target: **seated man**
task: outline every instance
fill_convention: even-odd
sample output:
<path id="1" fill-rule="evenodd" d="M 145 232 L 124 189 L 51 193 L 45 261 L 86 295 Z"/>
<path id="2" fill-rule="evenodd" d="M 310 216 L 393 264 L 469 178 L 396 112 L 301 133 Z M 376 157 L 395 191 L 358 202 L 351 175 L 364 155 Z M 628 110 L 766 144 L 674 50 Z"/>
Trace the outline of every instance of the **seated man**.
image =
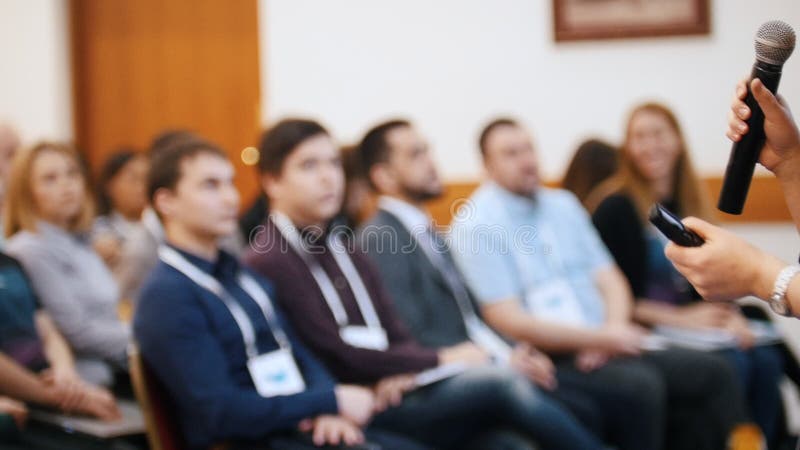
<path id="1" fill-rule="evenodd" d="M 315 122 L 296 119 L 281 121 L 262 137 L 260 167 L 264 190 L 269 200 L 271 215 L 251 245 L 252 251 L 245 257 L 248 264 L 275 282 L 281 303 L 304 341 L 318 354 L 340 381 L 374 386 L 379 409 L 384 411 L 375 417 L 374 424 L 409 435 L 440 448 L 463 448 L 474 438 L 497 427 L 508 427 L 524 438 L 512 444 L 512 448 L 529 448 L 529 439 L 540 440 L 549 448 L 592 449 L 602 448 L 601 444 L 558 405 L 547 399 L 521 374 L 488 364 L 489 354 L 471 342 L 433 348 L 423 347 L 410 335 L 393 308 L 378 275 L 366 257 L 348 245 L 332 222 L 342 205 L 345 180 L 340 154 L 326 130 Z M 451 372 L 444 379 L 423 381 L 433 367 Z M 482 448 L 491 448 L 497 441 L 491 441 Z"/>
<path id="2" fill-rule="evenodd" d="M 337 385 L 319 362 L 302 346 L 271 301 L 272 285 L 242 268 L 234 257 L 219 249 L 218 240 L 236 230 L 239 196 L 233 183 L 234 169 L 224 153 L 212 144 L 198 139 L 165 149 L 155 157 L 148 184 L 149 198 L 165 225 L 167 244 L 158 249 L 160 260 L 144 285 L 134 321 L 134 331 L 142 357 L 165 387 L 176 410 L 185 440 L 190 448 L 204 448 L 228 440 L 234 448 L 306 449 L 324 445 L 359 445 L 365 441 L 361 428 L 372 415 L 373 399 L 370 391 L 356 386 Z M 412 442 L 382 434 L 375 440 L 397 448 L 416 448 Z"/>
<path id="3" fill-rule="evenodd" d="M 14 416 L 17 426 L 22 425 L 27 411 L 23 404 L 17 403 L 13 400 L 61 410 L 65 412 L 87 415 L 106 420 L 118 419 L 119 413 L 114 398 L 107 390 L 87 384 L 76 373 L 72 352 L 45 311 L 40 310 L 29 281 L 20 264 L 9 256 L 0 252 L 0 330 L 0 395 L 13 398 L 2 401 L 3 410 Z M 45 439 L 56 442 L 61 441 L 61 448 L 72 447 L 63 440 L 67 435 L 57 433 Z M 18 439 L 30 446 L 34 445 L 23 432 Z"/>
<path id="4" fill-rule="evenodd" d="M 574 196 L 568 192 L 540 187 L 536 154 L 529 135 L 514 120 L 502 119 L 490 123 L 481 134 L 480 149 L 490 181 L 484 183 L 457 214 L 452 232 L 455 260 L 482 306 L 482 311 L 488 323 L 509 337 L 538 347 L 553 354 L 561 383 L 575 386 L 606 415 L 608 431 L 616 435 L 619 448 L 678 449 L 723 448 L 731 430 L 746 417 L 734 374 L 724 361 L 715 355 L 685 350 L 642 351 L 649 346 L 643 329 L 631 322 L 631 295 L 626 282 L 603 245 L 588 216 Z M 618 401 L 618 396 L 634 393 L 646 407 L 633 414 Z M 639 392 L 631 392 L 632 382 L 639 386 Z"/>
<path id="5" fill-rule="evenodd" d="M 158 249 L 165 241 L 165 231 L 158 214 L 154 211 L 153 206 L 148 203 L 141 214 L 140 226 L 135 227 L 129 235 L 125 236 L 126 242 L 119 254 L 116 273 L 120 280 L 120 287 L 123 301 L 135 301 L 139 296 L 140 290 L 146 278 L 156 265 L 158 261 Z M 184 130 L 166 130 L 153 137 L 147 152 L 148 164 L 152 164 L 152 160 L 161 152 L 167 150 L 173 146 L 196 140 L 203 140 L 200 136 L 190 131 Z M 241 238 L 238 231 L 221 238 L 220 243 L 222 249 L 237 256 L 241 251 Z"/>

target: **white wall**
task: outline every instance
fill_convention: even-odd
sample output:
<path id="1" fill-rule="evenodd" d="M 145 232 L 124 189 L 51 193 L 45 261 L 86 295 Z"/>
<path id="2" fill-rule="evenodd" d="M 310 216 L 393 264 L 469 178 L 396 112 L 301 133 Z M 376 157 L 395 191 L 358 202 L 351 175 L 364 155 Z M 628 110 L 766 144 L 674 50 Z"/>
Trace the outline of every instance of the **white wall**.
<path id="1" fill-rule="evenodd" d="M 25 142 L 43 138 L 63 140 L 73 139 L 71 84 L 69 57 L 67 0 L 0 0 L 0 121 L 9 121 L 18 128 Z"/>
<path id="2" fill-rule="evenodd" d="M 312 115 L 323 121 L 343 141 L 357 140 L 371 123 L 396 114 L 412 118 L 431 140 L 446 178 L 471 180 L 481 174 L 475 141 L 481 126 L 495 114 L 514 114 L 531 127 L 541 152 L 545 177 L 559 177 L 578 142 L 594 134 L 613 140 L 620 138 L 625 114 L 634 103 L 643 99 L 660 99 L 673 106 L 686 128 L 687 138 L 701 172 L 718 175 L 724 171 L 730 146 L 723 134 L 727 107 L 736 81 L 749 72 L 754 58 L 752 47 L 754 33 L 763 21 L 775 18 L 783 19 L 800 31 L 800 3 L 796 0 L 712 0 L 712 35 L 708 36 L 558 44 L 553 41 L 551 0 L 359 0 L 337 1 L 311 0 L 261 0 L 263 116 L 268 121 L 290 114 Z M 800 56 L 796 55 L 786 64 L 782 90 L 796 110 L 800 112 Z"/>
<path id="3" fill-rule="evenodd" d="M 515 114 L 532 128 L 542 155 L 546 177 L 559 177 L 576 144 L 592 134 L 614 140 L 619 139 L 625 114 L 634 102 L 651 98 L 662 99 L 675 108 L 685 127 L 689 143 L 702 173 L 721 174 L 730 148 L 723 135 L 725 112 L 733 85 L 752 65 L 752 35 L 762 21 L 779 17 L 800 30 L 800 3 L 796 0 L 712 0 L 713 31 L 710 37 L 645 39 L 583 43 L 555 44 L 552 39 L 551 0 L 339 0 L 260 0 L 263 115 L 268 121 L 289 114 L 310 114 L 325 122 L 342 141 L 354 141 L 375 121 L 398 114 L 415 120 L 431 140 L 445 176 L 450 179 L 473 179 L 481 173 L 474 142 L 481 125 L 495 114 Z M 67 0 L 0 0 L 0 119 L 15 123 L 28 141 L 39 138 L 72 139 Z M 796 110 L 800 110 L 800 56 L 795 55 L 787 64 L 782 90 Z"/>

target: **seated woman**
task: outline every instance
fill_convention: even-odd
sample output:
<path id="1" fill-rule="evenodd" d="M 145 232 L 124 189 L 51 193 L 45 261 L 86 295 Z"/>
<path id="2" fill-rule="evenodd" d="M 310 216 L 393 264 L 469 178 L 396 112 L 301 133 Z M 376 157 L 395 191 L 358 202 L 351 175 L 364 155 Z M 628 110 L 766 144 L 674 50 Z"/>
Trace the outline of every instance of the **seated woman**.
<path id="1" fill-rule="evenodd" d="M 139 279 L 132 275 L 137 272 L 130 259 L 123 257 L 129 253 L 126 247 L 131 245 L 130 236 L 142 227 L 141 217 L 146 204 L 146 179 L 149 166 L 148 159 L 142 154 L 126 149 L 113 154 L 108 158 L 101 171 L 97 192 L 98 196 L 98 216 L 95 220 L 92 233 L 92 245 L 111 270 L 120 288 L 122 299 L 130 299 L 134 293 Z"/>
<path id="2" fill-rule="evenodd" d="M 19 263 L 4 253 L 0 253 L 0 320 L 0 397 L 0 413 L 0 440 L 5 444 L 12 442 L 20 444 L 20 448 L 37 447 L 23 430 L 27 413 L 25 402 L 73 413 L 83 414 L 111 421 L 120 415 L 113 397 L 107 390 L 86 383 L 76 372 L 72 355 L 63 338 L 53 324 L 46 312 L 40 310 L 28 279 Z M 52 436 L 59 441 L 59 448 L 72 448 L 56 433 Z"/>
<path id="3" fill-rule="evenodd" d="M 561 187 L 572 192 L 585 207 L 589 208 L 594 199 L 590 195 L 595 189 L 599 185 L 610 177 L 616 172 L 618 165 L 618 150 L 602 140 L 590 139 L 579 145 L 570 162 L 563 178 Z"/>
<path id="4" fill-rule="evenodd" d="M 94 383 L 109 386 L 117 374 L 123 375 L 126 371 L 126 348 L 131 336 L 130 327 L 121 322 L 118 316 L 119 289 L 111 273 L 89 243 L 86 237 L 93 217 L 93 205 L 88 195 L 87 182 L 76 153 L 73 149 L 63 144 L 44 142 L 17 153 L 11 173 L 5 205 L 5 231 L 8 238 L 6 251 L 20 261 L 31 280 L 34 292 L 76 355 L 77 370 L 86 379 Z"/>
<path id="5" fill-rule="evenodd" d="M 759 425 L 772 448 L 780 429 L 781 399 L 779 385 L 783 370 L 782 354 L 775 346 L 754 346 L 754 337 L 743 314 L 738 307 L 697 301 L 699 297 L 688 282 L 671 265 L 663 253 L 667 241 L 646 219 L 652 203 L 659 202 L 678 215 L 708 218 L 712 216 L 708 200 L 693 169 L 680 127 L 674 114 L 665 106 L 648 102 L 635 108 L 628 119 L 625 141 L 621 149 L 619 173 L 601 186 L 591 196 L 598 195 L 603 199 L 593 212 L 593 220 L 604 241 L 628 279 L 637 302 L 633 313 L 637 320 L 648 325 L 666 325 L 684 328 L 716 330 L 726 330 L 736 337 L 738 346 L 721 352 L 737 369 L 753 420 Z"/>

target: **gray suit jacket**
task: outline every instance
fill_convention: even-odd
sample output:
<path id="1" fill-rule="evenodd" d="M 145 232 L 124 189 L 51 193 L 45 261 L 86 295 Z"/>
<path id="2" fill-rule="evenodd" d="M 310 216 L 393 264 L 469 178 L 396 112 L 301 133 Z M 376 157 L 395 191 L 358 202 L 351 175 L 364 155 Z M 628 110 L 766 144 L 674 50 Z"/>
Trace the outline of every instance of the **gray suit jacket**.
<path id="1" fill-rule="evenodd" d="M 440 347 L 454 345 L 468 340 L 467 330 L 456 300 L 440 270 L 434 266 L 406 227 L 393 214 L 380 209 L 373 218 L 359 229 L 358 241 L 363 250 L 374 260 L 379 269 L 384 284 L 393 300 L 396 309 L 417 340 L 427 347 Z M 443 257 L 450 258 L 449 253 L 444 253 Z"/>

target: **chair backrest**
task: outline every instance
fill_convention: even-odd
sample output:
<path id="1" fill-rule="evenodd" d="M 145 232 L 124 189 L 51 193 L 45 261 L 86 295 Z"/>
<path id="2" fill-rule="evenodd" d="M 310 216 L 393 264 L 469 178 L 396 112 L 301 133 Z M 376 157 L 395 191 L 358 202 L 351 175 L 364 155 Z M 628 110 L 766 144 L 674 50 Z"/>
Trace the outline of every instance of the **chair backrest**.
<path id="1" fill-rule="evenodd" d="M 165 390 L 141 357 L 138 348 L 135 344 L 131 344 L 128 351 L 130 375 L 136 397 L 142 410 L 145 422 L 149 444 L 152 450 L 186 450 L 186 445 L 174 415 L 174 409 Z"/>

